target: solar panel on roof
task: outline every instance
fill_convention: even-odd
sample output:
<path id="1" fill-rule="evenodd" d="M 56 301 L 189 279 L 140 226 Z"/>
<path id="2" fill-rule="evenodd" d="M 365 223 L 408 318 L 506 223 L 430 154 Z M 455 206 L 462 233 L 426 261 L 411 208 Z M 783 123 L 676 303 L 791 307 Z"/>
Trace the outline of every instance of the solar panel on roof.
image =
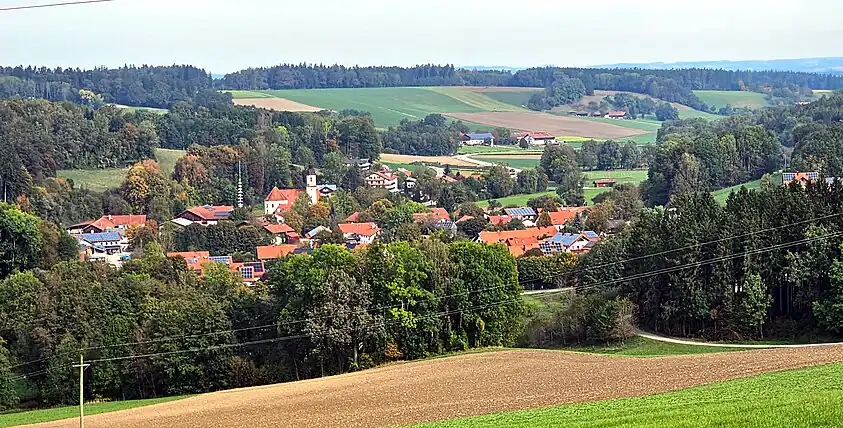
<path id="1" fill-rule="evenodd" d="M 228 256 L 212 256 L 208 258 L 211 262 L 218 263 L 223 263 L 227 264 L 230 262 L 231 258 Z"/>

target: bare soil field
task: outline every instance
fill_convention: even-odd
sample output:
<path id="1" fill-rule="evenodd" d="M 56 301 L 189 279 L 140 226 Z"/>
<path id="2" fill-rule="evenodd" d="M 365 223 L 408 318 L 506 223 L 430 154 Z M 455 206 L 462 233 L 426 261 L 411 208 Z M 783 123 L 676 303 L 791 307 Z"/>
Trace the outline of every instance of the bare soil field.
<path id="1" fill-rule="evenodd" d="M 411 155 L 389 154 L 384 153 L 380 155 L 380 160 L 385 162 L 402 163 L 407 164 L 417 162 L 439 163 L 443 165 L 462 166 L 470 167 L 471 166 L 476 166 L 476 164 L 463 160 L 458 157 L 444 156 L 421 156 Z"/>
<path id="2" fill-rule="evenodd" d="M 589 137 L 599 139 L 621 138 L 644 134 L 647 131 L 627 128 L 610 124 L 545 113 L 531 112 L 484 112 L 480 113 L 444 113 L 447 116 L 469 122 L 502 127 L 516 130 L 529 131 L 544 131 L 557 135 Z"/>
<path id="3" fill-rule="evenodd" d="M 233 99 L 233 103 L 236 105 L 245 106 L 251 106 L 280 111 L 314 112 L 324 110 L 323 108 L 315 107 L 282 98 L 245 98 L 241 99 Z"/>
<path id="4" fill-rule="evenodd" d="M 513 350 L 466 355 L 390 366 L 344 375 L 298 382 L 212 393 L 183 400 L 86 418 L 88 428 L 125 428 L 274 427 L 385 427 L 522 409 L 536 408 L 569 403 L 647 395 L 775 371 L 843 361 L 843 346 L 827 346 L 814 348 L 766 350 L 650 358 L 630 358 L 552 351 Z M 70 428 L 78 426 L 77 420 L 66 420 L 34 426 Z"/>

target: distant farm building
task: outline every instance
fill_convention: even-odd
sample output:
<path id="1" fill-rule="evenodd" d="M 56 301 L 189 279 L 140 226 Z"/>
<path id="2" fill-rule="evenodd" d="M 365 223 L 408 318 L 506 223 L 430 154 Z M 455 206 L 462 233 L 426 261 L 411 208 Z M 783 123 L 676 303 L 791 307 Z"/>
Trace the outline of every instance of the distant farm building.
<path id="1" fill-rule="evenodd" d="M 782 183 L 786 186 L 795 181 L 804 187 L 809 183 L 813 183 L 820 179 L 820 175 L 818 172 L 797 172 L 793 173 L 782 173 Z M 827 177 L 823 180 L 828 184 L 832 184 L 838 179 L 835 177 Z"/>
<path id="2" fill-rule="evenodd" d="M 604 118 L 613 119 L 625 119 L 627 115 L 627 111 L 609 111 L 604 117 Z"/>
<path id="3" fill-rule="evenodd" d="M 468 133 L 461 135 L 460 140 L 462 145 L 472 146 L 487 145 L 494 146 L 495 140 L 494 136 L 490 133 Z"/>
<path id="4" fill-rule="evenodd" d="M 527 144 L 532 145 L 540 146 L 541 145 L 546 145 L 555 141 L 555 136 L 549 133 L 541 131 L 536 131 L 534 132 L 521 132 L 513 134 L 513 137 L 517 142 L 526 141 Z"/>
<path id="5" fill-rule="evenodd" d="M 593 182 L 595 188 L 609 188 L 614 187 L 617 182 L 616 180 L 612 179 L 598 179 Z"/>

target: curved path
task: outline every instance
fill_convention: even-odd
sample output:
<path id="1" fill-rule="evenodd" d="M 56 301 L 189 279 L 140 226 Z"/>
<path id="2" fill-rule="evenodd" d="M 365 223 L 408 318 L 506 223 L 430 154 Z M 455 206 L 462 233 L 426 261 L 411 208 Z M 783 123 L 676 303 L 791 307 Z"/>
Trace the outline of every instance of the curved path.
<path id="1" fill-rule="evenodd" d="M 792 348 L 805 348 L 843 345 L 843 342 L 808 344 L 783 344 L 779 345 L 771 344 L 767 345 L 763 344 L 736 344 L 720 343 L 704 342 L 681 339 L 674 338 L 653 334 L 638 330 L 635 335 L 652 340 L 668 343 L 696 346 L 714 347 L 723 348 L 750 349 Z"/>

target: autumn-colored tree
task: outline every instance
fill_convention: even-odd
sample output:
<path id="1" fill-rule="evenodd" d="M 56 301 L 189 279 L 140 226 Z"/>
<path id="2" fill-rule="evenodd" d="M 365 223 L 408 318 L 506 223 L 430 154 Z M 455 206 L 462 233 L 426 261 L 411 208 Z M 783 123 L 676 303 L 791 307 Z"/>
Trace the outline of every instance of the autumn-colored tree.
<path id="1" fill-rule="evenodd" d="M 155 210 L 158 217 L 166 217 L 164 212 L 160 209 L 156 210 L 153 201 L 159 204 L 165 201 L 169 201 L 171 191 L 170 186 L 159 165 L 154 160 L 146 160 L 133 165 L 130 169 L 124 182 L 120 188 L 120 194 L 132 207 L 136 213 L 145 213 L 152 214 Z M 163 220 L 167 218 L 156 218 L 159 220 Z"/>

